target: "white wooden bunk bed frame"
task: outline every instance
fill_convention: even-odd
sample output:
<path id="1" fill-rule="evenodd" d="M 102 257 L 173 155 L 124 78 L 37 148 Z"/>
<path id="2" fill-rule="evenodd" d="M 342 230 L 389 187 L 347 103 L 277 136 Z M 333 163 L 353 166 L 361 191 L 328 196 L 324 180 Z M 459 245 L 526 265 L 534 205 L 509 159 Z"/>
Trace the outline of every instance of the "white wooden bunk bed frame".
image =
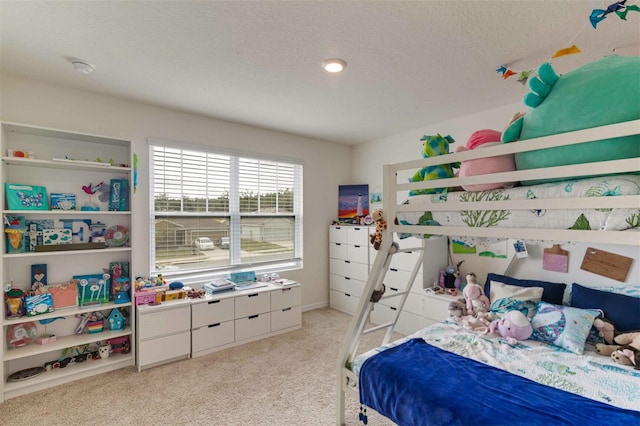
<path id="1" fill-rule="evenodd" d="M 366 334 L 386 329 L 381 345 L 387 344 L 390 340 L 410 289 L 417 275 L 424 256 L 424 245 L 400 250 L 398 252 L 421 251 L 405 289 L 391 295 L 385 294 L 381 298 L 400 297 L 399 304 L 393 321 L 366 329 L 374 303 L 370 301 L 373 292 L 383 281 L 393 255 L 389 253 L 395 233 L 496 238 L 512 238 L 532 240 L 631 245 L 640 246 L 640 230 L 610 231 L 529 228 L 467 227 L 410 225 L 395 224 L 394 219 L 402 212 L 423 212 L 425 207 L 418 204 L 403 204 L 400 200 L 404 200 L 409 190 L 491 183 L 535 180 L 543 178 L 575 178 L 616 173 L 640 173 L 640 158 L 635 158 L 481 175 L 476 176 L 407 183 L 398 183 L 398 173 L 430 166 L 567 145 L 577 144 L 609 138 L 640 134 L 640 119 L 620 123 L 473 150 L 441 156 L 398 163 L 383 166 L 383 209 L 388 228 L 383 232 L 382 242 L 356 310 L 350 323 L 337 365 L 337 425 L 345 425 L 345 394 L 350 393 L 358 399 L 358 377 L 348 367 L 356 356 L 362 337 Z M 543 199 L 467 202 L 455 207 L 449 204 L 429 205 L 429 211 L 450 211 L 507 209 L 511 210 L 556 209 L 637 208 L 640 204 L 640 195 L 624 195 L 612 197 L 591 197 L 560 199 Z M 420 240 L 415 239 L 417 246 Z"/>

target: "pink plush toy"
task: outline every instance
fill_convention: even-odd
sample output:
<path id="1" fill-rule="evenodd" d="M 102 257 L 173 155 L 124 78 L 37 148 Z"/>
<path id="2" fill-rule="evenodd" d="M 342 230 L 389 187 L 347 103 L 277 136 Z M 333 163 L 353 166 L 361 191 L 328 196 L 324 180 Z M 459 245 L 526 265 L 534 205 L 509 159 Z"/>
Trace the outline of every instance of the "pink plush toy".
<path id="1" fill-rule="evenodd" d="M 513 154 L 498 156 L 472 160 L 462 161 L 458 176 L 462 177 L 512 171 L 516 170 Z M 454 152 L 461 152 L 478 148 L 487 147 L 501 144 L 501 133 L 497 131 L 488 129 L 483 129 L 473 133 L 467 142 L 466 147 L 458 146 Z M 509 182 L 507 183 L 493 183 L 470 185 L 462 185 L 465 190 L 470 191 L 480 191 L 512 186 L 517 182 Z"/>
<path id="2" fill-rule="evenodd" d="M 529 319 L 521 312 L 517 310 L 508 311 L 501 319 L 490 322 L 488 333 L 494 333 L 497 328 L 499 334 L 508 341 L 509 344 L 514 344 L 518 341 L 522 340 L 526 340 L 532 335 L 533 329 Z"/>
<path id="3" fill-rule="evenodd" d="M 487 312 L 490 307 L 490 300 L 484 293 L 483 288 L 477 283 L 475 273 L 466 274 L 467 283 L 463 290 L 463 295 L 465 299 L 467 315 L 475 315 L 481 312 Z"/>

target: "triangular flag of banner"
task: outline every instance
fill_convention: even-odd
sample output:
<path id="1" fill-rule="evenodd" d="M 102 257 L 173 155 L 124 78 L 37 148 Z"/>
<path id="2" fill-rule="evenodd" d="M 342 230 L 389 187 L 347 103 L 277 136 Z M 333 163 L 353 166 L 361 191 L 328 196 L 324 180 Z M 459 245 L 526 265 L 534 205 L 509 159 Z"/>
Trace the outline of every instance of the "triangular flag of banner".
<path id="1" fill-rule="evenodd" d="M 507 70 L 503 75 L 503 79 L 506 79 L 510 77 L 511 76 L 516 74 L 515 72 L 511 70 Z"/>
<path id="2" fill-rule="evenodd" d="M 574 45 L 570 46 L 570 47 L 558 50 L 552 57 L 553 58 L 561 57 L 562 56 L 574 54 L 581 53 L 581 50 Z"/>

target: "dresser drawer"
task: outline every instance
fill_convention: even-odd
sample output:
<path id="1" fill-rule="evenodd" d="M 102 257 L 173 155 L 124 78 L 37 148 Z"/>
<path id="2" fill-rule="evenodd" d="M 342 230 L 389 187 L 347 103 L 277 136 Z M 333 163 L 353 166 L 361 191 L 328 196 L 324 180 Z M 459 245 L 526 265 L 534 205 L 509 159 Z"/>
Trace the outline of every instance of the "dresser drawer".
<path id="1" fill-rule="evenodd" d="M 192 352 L 194 353 L 214 348 L 226 344 L 233 343 L 235 338 L 235 332 L 234 321 L 229 321 L 225 322 L 212 324 L 195 329 L 192 332 Z"/>
<path id="2" fill-rule="evenodd" d="M 347 245 L 342 243 L 335 243 L 331 242 L 329 248 L 329 252 L 330 258 L 339 259 L 343 260 L 348 258 L 347 257 Z"/>
<path id="3" fill-rule="evenodd" d="M 284 309 L 271 312 L 271 332 L 276 331 L 292 327 L 301 326 L 301 311 L 300 306 L 295 306 L 293 307 Z"/>
<path id="4" fill-rule="evenodd" d="M 301 303 L 301 286 L 294 286 L 280 289 L 270 292 L 271 298 L 271 311 L 275 311 L 295 306 L 299 306 Z"/>
<path id="5" fill-rule="evenodd" d="M 140 342 L 138 349 L 138 357 L 139 365 L 142 366 L 170 360 L 180 357 L 188 357 L 191 350 L 191 345 L 190 338 L 191 334 L 188 330 L 180 333 L 155 339 Z"/>
<path id="6" fill-rule="evenodd" d="M 198 328 L 202 326 L 229 321 L 234 319 L 234 302 L 232 298 L 227 298 L 198 303 L 192 305 L 192 328 Z"/>
<path id="7" fill-rule="evenodd" d="M 335 226 L 337 227 L 330 227 L 329 230 L 330 235 L 329 236 L 329 241 L 332 243 L 336 243 L 347 244 L 347 231 L 346 227 Z"/>
<path id="8" fill-rule="evenodd" d="M 154 312 L 139 314 L 138 333 L 140 340 L 151 339 L 160 336 L 164 336 L 191 329 L 191 313 L 189 304 L 173 309 L 165 309 Z"/>
<path id="9" fill-rule="evenodd" d="M 350 261 L 364 264 L 368 264 L 369 249 L 367 245 L 358 245 L 360 244 L 352 245 L 351 244 L 346 246 L 347 248 L 347 254 L 346 259 Z"/>
<path id="10" fill-rule="evenodd" d="M 330 272 L 334 274 L 339 275 L 346 277 L 363 281 L 367 281 L 369 275 L 368 266 L 366 263 L 360 263 L 341 260 L 334 259 L 330 259 Z"/>
<path id="11" fill-rule="evenodd" d="M 266 313 L 258 314 L 235 320 L 235 338 L 236 342 L 267 334 L 270 332 L 271 323 L 269 311 Z"/>
<path id="12" fill-rule="evenodd" d="M 355 312 L 358 305 L 360 299 L 359 296 L 360 295 L 356 296 L 337 291 L 330 290 L 330 306 L 335 309 L 353 315 Z"/>
<path id="13" fill-rule="evenodd" d="M 356 226 L 352 226 L 350 227 L 346 227 L 347 231 L 347 240 L 348 244 L 355 245 L 361 245 L 366 248 L 368 243 L 369 235 L 369 228 L 365 226 L 366 227 Z"/>
<path id="14" fill-rule="evenodd" d="M 359 297 L 364 289 L 366 283 L 364 281 L 358 280 L 336 275 L 330 274 L 330 289 L 345 293 Z"/>
<path id="15" fill-rule="evenodd" d="M 235 299 L 235 318 L 242 318 L 271 311 L 270 310 L 270 296 L 269 292 L 263 292 L 251 293 L 241 296 L 237 296 Z"/>

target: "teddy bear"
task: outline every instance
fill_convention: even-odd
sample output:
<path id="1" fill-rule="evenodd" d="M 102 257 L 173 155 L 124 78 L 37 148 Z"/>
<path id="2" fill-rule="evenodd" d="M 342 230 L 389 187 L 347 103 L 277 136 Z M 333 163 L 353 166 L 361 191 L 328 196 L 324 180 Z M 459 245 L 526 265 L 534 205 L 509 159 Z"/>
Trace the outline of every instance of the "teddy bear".
<path id="1" fill-rule="evenodd" d="M 374 233 L 370 234 L 370 242 L 373 246 L 375 250 L 379 250 L 382 242 L 382 232 L 387 229 L 387 224 L 384 219 L 383 210 L 381 209 L 376 209 L 372 212 L 371 217 L 375 224 L 375 228 Z M 399 247 L 397 243 L 393 241 L 391 248 L 389 249 L 389 253 L 396 253 Z"/>
<path id="2" fill-rule="evenodd" d="M 467 283 L 463 290 L 463 294 L 466 304 L 467 315 L 476 315 L 483 312 L 487 312 L 490 307 L 490 300 L 484 293 L 483 288 L 477 283 L 475 273 L 470 273 L 466 275 Z"/>
<path id="3" fill-rule="evenodd" d="M 464 177 L 487 174 L 514 171 L 516 170 L 514 158 L 513 154 L 489 157 L 485 158 L 462 161 L 457 177 Z M 482 129 L 474 132 L 467 141 L 466 146 L 459 146 L 455 149 L 455 153 L 493 146 L 501 144 L 501 132 L 489 129 Z M 470 191 L 481 191 L 513 186 L 517 183 L 515 182 L 507 182 L 503 183 L 492 183 L 469 185 L 462 185 L 463 189 Z"/>
<path id="4" fill-rule="evenodd" d="M 635 369 L 640 370 L 640 331 L 635 331 L 633 332 L 621 333 L 613 338 L 613 344 L 609 344 L 597 343 L 595 349 L 598 354 L 611 357 L 616 363 L 623 365 L 633 365 Z"/>

